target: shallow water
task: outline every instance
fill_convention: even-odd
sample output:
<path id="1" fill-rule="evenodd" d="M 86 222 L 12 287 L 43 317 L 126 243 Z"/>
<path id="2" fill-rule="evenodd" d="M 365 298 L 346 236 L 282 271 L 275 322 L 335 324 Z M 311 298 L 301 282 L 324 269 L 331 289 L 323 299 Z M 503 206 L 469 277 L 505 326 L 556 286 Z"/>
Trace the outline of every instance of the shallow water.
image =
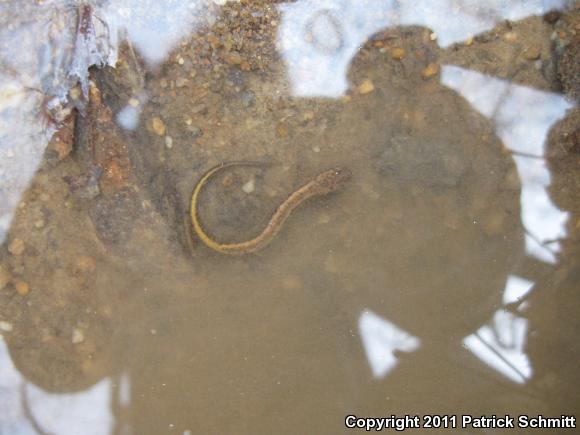
<path id="1" fill-rule="evenodd" d="M 560 416 L 577 414 L 580 346 L 577 341 L 579 305 L 580 176 L 578 52 L 580 9 L 572 2 L 479 2 L 229 1 L 125 1 L 86 3 L 51 1 L 3 14 L 0 74 L 0 404 L 0 434 L 343 433 L 346 415 L 382 417 L 431 414 L 457 416 L 459 433 L 506 433 L 514 430 L 461 428 L 461 415 Z M 247 241 L 261 232 L 276 208 L 293 191 L 325 169 L 346 166 L 354 175 L 344 190 L 310 200 L 295 210 L 271 244 L 256 253 L 230 256 L 210 250 L 193 231 L 189 216 L 193 187 L 208 169 L 229 161 L 258 161 L 269 165 L 226 169 L 210 179 L 199 200 L 200 220 L 210 236 L 223 243 Z"/>

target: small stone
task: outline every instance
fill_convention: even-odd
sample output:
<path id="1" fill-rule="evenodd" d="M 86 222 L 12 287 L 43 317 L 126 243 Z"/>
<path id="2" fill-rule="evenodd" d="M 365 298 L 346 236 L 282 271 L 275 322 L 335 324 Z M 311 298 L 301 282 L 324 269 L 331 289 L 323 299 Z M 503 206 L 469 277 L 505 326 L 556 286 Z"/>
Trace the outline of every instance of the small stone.
<path id="1" fill-rule="evenodd" d="M 179 65 L 183 65 L 185 61 L 183 57 L 179 57 L 177 60 L 177 61 Z"/>
<path id="2" fill-rule="evenodd" d="M 96 262 L 94 258 L 90 256 L 82 255 L 76 259 L 76 268 L 77 268 L 79 272 L 85 273 L 89 273 L 95 271 L 96 267 Z"/>
<path id="3" fill-rule="evenodd" d="M 18 280 L 14 282 L 14 286 L 18 294 L 22 296 L 26 296 L 29 293 L 30 289 L 29 285 L 26 281 L 20 280 Z"/>
<path id="4" fill-rule="evenodd" d="M 171 149 L 173 146 L 173 140 L 171 136 L 165 136 L 165 144 L 168 149 Z"/>
<path id="5" fill-rule="evenodd" d="M 329 215 L 325 213 L 319 215 L 318 222 L 320 224 L 327 224 L 331 222 L 331 219 Z"/>
<path id="6" fill-rule="evenodd" d="M 175 81 L 176 87 L 178 87 L 178 88 L 186 86 L 188 82 L 188 79 L 181 77 Z"/>
<path id="7" fill-rule="evenodd" d="M 166 128 L 164 122 L 158 117 L 154 117 L 152 120 L 151 125 L 153 130 L 156 135 L 162 136 L 165 134 Z"/>
<path id="8" fill-rule="evenodd" d="M 255 102 L 255 94 L 251 91 L 245 91 L 241 94 L 241 98 L 242 104 L 245 108 L 253 106 Z"/>
<path id="9" fill-rule="evenodd" d="M 430 40 L 433 41 L 437 40 L 437 33 L 434 32 L 430 34 Z"/>
<path id="10" fill-rule="evenodd" d="M 313 152 L 318 153 L 322 150 L 321 149 L 319 146 L 313 146 L 312 148 Z"/>
<path id="11" fill-rule="evenodd" d="M 190 125 L 186 128 L 190 132 L 192 139 L 195 139 L 201 136 L 202 136 L 203 133 L 201 128 L 195 125 Z"/>
<path id="12" fill-rule="evenodd" d="M 359 85 L 358 90 L 360 94 L 367 94 L 372 92 L 375 88 L 373 83 L 370 79 L 366 79 Z"/>
<path id="13" fill-rule="evenodd" d="M 247 194 L 249 194 L 255 191 L 255 180 L 252 178 L 242 186 L 242 190 Z"/>
<path id="14" fill-rule="evenodd" d="M 435 63 L 431 63 L 427 65 L 427 66 L 422 72 L 422 77 L 425 79 L 431 78 L 439 72 L 439 65 Z"/>
<path id="15" fill-rule="evenodd" d="M 45 221 L 42 219 L 38 219 L 34 224 L 35 228 L 40 229 L 42 229 L 45 225 Z"/>
<path id="16" fill-rule="evenodd" d="M 72 334 L 72 342 L 73 344 L 77 344 L 82 343 L 85 339 L 83 330 L 79 328 L 74 328 Z"/>
<path id="17" fill-rule="evenodd" d="M 401 60 L 406 56 L 406 52 L 403 48 L 399 47 L 396 47 L 391 50 L 391 55 L 393 59 L 397 60 Z"/>
<path id="18" fill-rule="evenodd" d="M 221 183 L 223 187 L 231 187 L 234 183 L 236 178 L 233 174 L 229 173 L 224 176 Z"/>
<path id="19" fill-rule="evenodd" d="M 286 290 L 295 290 L 299 289 L 303 287 L 303 285 L 299 277 L 295 275 L 289 275 L 285 277 L 284 277 L 282 281 L 282 287 Z"/>
<path id="20" fill-rule="evenodd" d="M 470 35 L 465 41 L 465 45 L 467 46 L 471 46 L 473 44 L 474 40 L 474 39 L 473 35 Z"/>
<path id="21" fill-rule="evenodd" d="M 0 265 L 0 290 L 4 289 L 12 279 L 12 276 L 9 270 L 4 266 Z"/>
<path id="22" fill-rule="evenodd" d="M 13 330 L 13 325 L 10 323 L 6 321 L 0 321 L 0 331 L 3 332 L 9 332 Z"/>
<path id="23" fill-rule="evenodd" d="M 25 245 L 24 241 L 18 238 L 16 238 L 9 244 L 8 249 L 9 253 L 13 255 L 18 256 L 23 254 L 25 250 Z"/>
<path id="24" fill-rule="evenodd" d="M 200 104 L 193 106 L 190 110 L 191 114 L 193 115 L 200 114 L 205 115 L 207 112 L 207 106 L 204 104 Z"/>
<path id="25" fill-rule="evenodd" d="M 538 46 L 533 46 L 526 48 L 523 54 L 526 59 L 531 61 L 534 60 L 538 60 L 541 55 L 541 48 Z"/>
<path id="26" fill-rule="evenodd" d="M 276 131 L 278 136 L 282 138 L 284 138 L 288 136 L 288 129 L 286 125 L 282 123 L 279 123 L 277 126 Z"/>
<path id="27" fill-rule="evenodd" d="M 324 268 L 326 272 L 334 274 L 340 272 L 341 268 L 337 261 L 336 256 L 332 253 L 330 253 L 327 257 L 324 262 Z"/>
<path id="28" fill-rule="evenodd" d="M 139 106 L 140 103 L 138 99 L 136 98 L 130 98 L 128 102 L 129 105 L 133 107 L 135 107 Z"/>
<path id="29" fill-rule="evenodd" d="M 514 32 L 507 32 L 504 36 L 504 38 L 507 42 L 512 43 L 516 42 L 518 39 L 518 34 Z"/>
<path id="30" fill-rule="evenodd" d="M 232 51 L 226 54 L 225 54 L 224 58 L 226 62 L 232 65 L 239 65 L 242 63 L 242 59 L 240 54 L 236 51 Z"/>

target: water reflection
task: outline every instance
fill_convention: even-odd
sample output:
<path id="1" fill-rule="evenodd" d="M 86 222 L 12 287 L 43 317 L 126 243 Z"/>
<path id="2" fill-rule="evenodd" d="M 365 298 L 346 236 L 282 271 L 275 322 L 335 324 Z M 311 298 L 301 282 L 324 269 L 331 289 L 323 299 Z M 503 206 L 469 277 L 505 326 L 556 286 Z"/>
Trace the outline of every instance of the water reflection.
<path id="1" fill-rule="evenodd" d="M 491 29 L 503 20 L 517 20 L 533 15 L 564 8 L 569 2 L 565 0 L 501 1 L 488 0 L 484 1 L 471 0 L 434 2 L 430 0 L 408 1 L 387 0 L 374 2 L 351 0 L 301 0 L 279 5 L 282 19 L 278 35 L 278 44 L 287 66 L 287 73 L 295 96 L 341 97 L 348 88 L 347 73 L 352 60 L 362 45 L 376 32 L 402 26 L 423 26 L 433 30 L 432 38 L 437 40 L 440 47 L 445 48 Z"/>
<path id="2" fill-rule="evenodd" d="M 494 123 L 496 133 L 503 141 L 505 147 L 511 151 L 517 167 L 522 186 L 521 198 L 522 222 L 526 230 L 526 250 L 528 254 L 548 263 L 555 263 L 560 247 L 558 240 L 566 237 L 566 224 L 568 213 L 560 210 L 551 200 L 548 193 L 551 177 L 544 158 L 546 142 L 550 129 L 574 106 L 561 95 L 542 91 L 495 78 L 473 71 L 446 64 L 442 69 L 441 81 L 445 85 L 457 91 L 477 110 Z"/>
<path id="3" fill-rule="evenodd" d="M 398 362 L 398 358 L 395 352 L 403 352 L 407 353 L 416 351 L 420 346 L 421 340 L 406 332 L 393 323 L 379 316 L 371 311 L 367 310 L 359 316 L 359 331 L 365 350 L 368 362 L 375 378 L 383 378 L 397 366 Z"/>
<path id="4" fill-rule="evenodd" d="M 463 340 L 465 346 L 486 364 L 516 383 L 523 383 L 532 378 L 533 372 L 530 360 L 526 353 L 526 346 L 528 339 L 528 320 L 515 312 L 510 312 L 503 308 L 496 312 L 489 324 L 482 327 L 477 331 Z M 502 301 L 505 305 L 519 303 L 530 291 L 534 283 L 513 275 L 508 277 Z M 518 312 L 525 310 L 525 304 L 519 304 Z"/>
<path id="5" fill-rule="evenodd" d="M 99 435 L 111 433 L 115 423 L 112 413 L 111 393 L 115 388 L 110 378 L 104 378 L 93 386 L 79 393 L 57 394 L 47 392 L 29 383 L 16 369 L 11 361 L 5 341 L 0 337 L 0 407 L 2 411 L 0 415 L 0 429 L 2 433 L 23 435 L 32 434 L 92 434 Z"/>

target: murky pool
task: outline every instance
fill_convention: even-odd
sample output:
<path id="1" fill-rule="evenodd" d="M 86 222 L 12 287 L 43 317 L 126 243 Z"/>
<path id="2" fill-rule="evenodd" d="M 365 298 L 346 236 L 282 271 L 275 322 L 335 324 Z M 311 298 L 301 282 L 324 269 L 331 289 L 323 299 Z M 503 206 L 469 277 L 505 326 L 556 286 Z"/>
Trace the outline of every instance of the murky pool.
<path id="1" fill-rule="evenodd" d="M 47 1 L 23 2 L 8 0 L 0 4 L 0 434 L 337 434 L 377 425 L 387 433 L 402 423 L 408 433 L 456 431 L 460 433 L 575 432 L 579 406 L 580 232 L 580 5 L 571 1 L 294 0 Z"/>

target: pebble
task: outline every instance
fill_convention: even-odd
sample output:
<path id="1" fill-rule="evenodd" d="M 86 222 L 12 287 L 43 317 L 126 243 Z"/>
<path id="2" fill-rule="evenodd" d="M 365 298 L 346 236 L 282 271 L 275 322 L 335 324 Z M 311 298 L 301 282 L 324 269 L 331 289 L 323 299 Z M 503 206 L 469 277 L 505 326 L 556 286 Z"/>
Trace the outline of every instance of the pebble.
<path id="1" fill-rule="evenodd" d="M 247 194 L 254 192 L 255 188 L 255 180 L 252 178 L 242 186 L 242 190 Z"/>
<path id="2" fill-rule="evenodd" d="M 0 265 L 0 290 L 4 289 L 7 285 L 12 279 L 12 276 L 8 269 L 4 266 Z"/>
<path id="3" fill-rule="evenodd" d="M 393 59 L 397 60 L 401 60 L 406 56 L 406 52 L 403 48 L 399 47 L 396 47 L 391 50 L 391 55 Z"/>
<path id="4" fill-rule="evenodd" d="M 171 136 L 165 136 L 165 144 L 168 149 L 171 149 L 173 146 L 173 140 Z"/>
<path id="5" fill-rule="evenodd" d="M 45 221 L 42 219 L 38 219 L 34 224 L 34 226 L 38 229 L 40 229 L 44 227 L 45 225 Z"/>
<path id="6" fill-rule="evenodd" d="M 0 331 L 5 332 L 9 332 L 13 330 L 13 325 L 10 323 L 6 321 L 0 321 Z"/>
<path id="7" fill-rule="evenodd" d="M 299 277 L 295 275 L 289 275 L 285 277 L 284 277 L 282 281 L 282 285 L 285 290 L 295 290 L 299 289 L 303 287 L 303 285 Z"/>
<path id="8" fill-rule="evenodd" d="M 284 138 L 288 136 L 288 130 L 287 126 L 282 123 L 279 123 L 276 128 L 277 134 L 279 137 Z"/>
<path id="9" fill-rule="evenodd" d="M 14 286 L 18 294 L 22 296 L 26 296 L 29 293 L 30 289 L 29 284 L 25 281 L 21 280 L 17 280 L 16 282 L 15 280 Z"/>
<path id="10" fill-rule="evenodd" d="M 166 128 L 164 122 L 158 117 L 153 117 L 151 125 L 153 130 L 156 135 L 162 136 L 165 134 Z"/>
<path id="11" fill-rule="evenodd" d="M 94 258 L 90 256 L 82 255 L 76 260 L 76 266 L 79 271 L 85 273 L 93 272 L 96 268 L 96 262 Z"/>
<path id="12" fill-rule="evenodd" d="M 474 39 L 473 35 L 470 35 L 465 41 L 465 45 L 467 46 L 471 46 L 473 44 L 474 40 Z"/>
<path id="13" fill-rule="evenodd" d="M 337 260 L 335 255 L 331 252 L 327 257 L 324 262 L 324 268 L 326 272 L 334 274 L 340 272 L 341 268 Z"/>
<path id="14" fill-rule="evenodd" d="M 193 139 L 194 139 L 201 136 L 203 132 L 202 131 L 200 127 L 193 125 L 189 125 L 187 128 Z"/>
<path id="15" fill-rule="evenodd" d="M 504 39 L 508 42 L 512 43 L 516 42 L 518 38 L 518 34 L 514 32 L 508 32 L 504 35 Z"/>
<path id="16" fill-rule="evenodd" d="M 534 60 L 538 60 L 541 55 L 541 48 L 538 46 L 533 46 L 526 48 L 523 54 L 526 59 L 531 61 Z"/>
<path id="17" fill-rule="evenodd" d="M 255 104 L 255 94 L 251 91 L 244 91 L 241 95 L 241 99 L 243 107 L 249 107 Z"/>
<path id="18" fill-rule="evenodd" d="M 429 63 L 426 68 L 422 71 L 422 77 L 425 79 L 431 78 L 439 72 L 439 68 L 438 64 L 434 63 Z"/>
<path id="19" fill-rule="evenodd" d="M 324 213 L 319 216 L 318 221 L 319 224 L 327 224 L 331 222 L 331 219 L 329 215 L 325 213 Z"/>
<path id="20" fill-rule="evenodd" d="M 82 343 L 85 339 L 83 330 L 78 328 L 74 328 L 72 334 L 72 342 L 73 344 L 77 344 Z"/>
<path id="21" fill-rule="evenodd" d="M 140 103 L 138 99 L 136 98 L 130 98 L 128 102 L 130 106 L 135 107 L 139 106 Z"/>
<path id="22" fill-rule="evenodd" d="M 313 152 L 318 153 L 322 150 L 321 149 L 319 146 L 313 146 L 312 148 Z"/>
<path id="23" fill-rule="evenodd" d="M 18 256 L 23 254 L 25 250 L 25 245 L 24 241 L 18 238 L 16 238 L 9 244 L 8 249 L 9 253 L 13 255 Z"/>
<path id="24" fill-rule="evenodd" d="M 236 51 L 231 51 L 224 56 L 226 62 L 232 65 L 238 65 L 242 63 L 242 59 L 240 54 Z"/>
<path id="25" fill-rule="evenodd" d="M 358 90 L 360 94 L 367 94 L 373 92 L 375 88 L 373 83 L 370 79 L 366 79 L 359 85 Z"/>
<path id="26" fill-rule="evenodd" d="M 188 82 L 188 79 L 184 78 L 179 78 L 175 81 L 176 87 L 178 87 L 178 88 L 186 86 Z"/>

